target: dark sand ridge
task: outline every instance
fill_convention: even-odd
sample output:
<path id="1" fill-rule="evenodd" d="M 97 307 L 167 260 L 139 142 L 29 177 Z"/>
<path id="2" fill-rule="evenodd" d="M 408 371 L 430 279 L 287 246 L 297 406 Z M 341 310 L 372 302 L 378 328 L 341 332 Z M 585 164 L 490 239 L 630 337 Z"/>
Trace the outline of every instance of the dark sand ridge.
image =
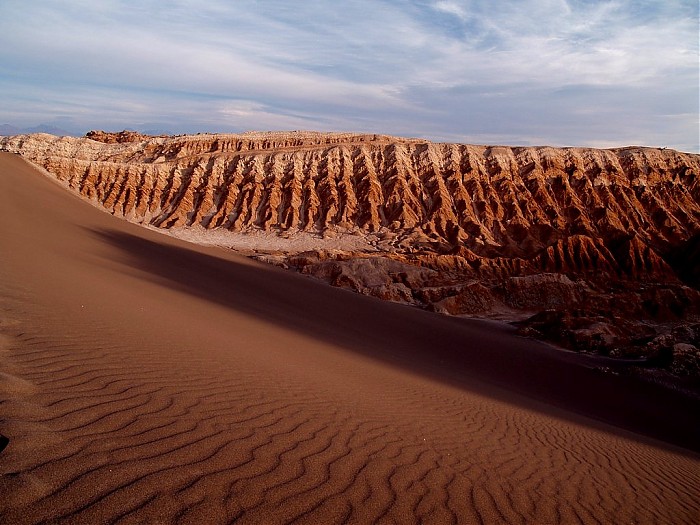
<path id="1" fill-rule="evenodd" d="M 699 434 L 698 405 L 653 387 L 592 371 L 587 361 L 514 336 L 496 325 L 447 318 L 354 295 L 214 249 L 189 245 L 115 219 L 80 201 L 11 154 L 0 154 L 0 364 L 0 431 L 12 440 L 1 456 L 0 522 L 33 523 L 52 519 L 90 523 L 114 521 L 122 515 L 124 522 L 227 522 L 238 516 L 241 523 L 330 522 L 499 522 L 695 522 L 700 514 L 698 454 L 577 415 L 581 413 L 696 450 Z"/>

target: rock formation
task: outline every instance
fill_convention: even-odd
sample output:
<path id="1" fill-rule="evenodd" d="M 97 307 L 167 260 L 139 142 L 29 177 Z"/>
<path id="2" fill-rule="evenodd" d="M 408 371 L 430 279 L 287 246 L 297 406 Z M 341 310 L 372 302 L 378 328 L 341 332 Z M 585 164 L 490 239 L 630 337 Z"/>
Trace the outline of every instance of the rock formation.
<path id="1" fill-rule="evenodd" d="M 700 236 L 700 156 L 667 149 L 629 147 L 609 150 L 576 148 L 479 146 L 437 143 L 378 135 L 302 132 L 150 137 L 131 132 L 90 132 L 85 139 L 38 134 L 0 138 L 0 149 L 18 153 L 53 175 L 74 191 L 125 219 L 165 229 L 242 233 L 273 232 L 288 240 L 303 234 L 338 241 L 330 249 L 255 251 L 255 256 L 357 291 L 446 313 L 522 319 L 538 313 L 522 330 L 578 350 L 607 353 L 623 352 L 620 348 L 640 348 L 670 330 L 664 323 L 689 323 L 698 312 L 698 240 Z M 696 335 L 673 340 L 687 356 Z M 349 249 L 342 239 L 361 239 L 366 247 Z"/>

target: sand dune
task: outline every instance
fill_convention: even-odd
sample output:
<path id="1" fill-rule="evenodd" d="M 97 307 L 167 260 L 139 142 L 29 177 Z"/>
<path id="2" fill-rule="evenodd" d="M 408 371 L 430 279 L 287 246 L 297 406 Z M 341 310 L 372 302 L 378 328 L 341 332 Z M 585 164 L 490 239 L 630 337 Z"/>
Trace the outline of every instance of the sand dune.
<path id="1" fill-rule="evenodd" d="M 7 523 L 575 523 L 695 523 L 700 515 L 699 403 L 651 385 L 594 371 L 595 362 L 515 336 L 505 325 L 450 318 L 352 294 L 213 248 L 190 245 L 108 216 L 69 193 L 16 156 L 1 153 L 0 166 L 0 432 L 11 440 L 0 456 L 0 521 Z"/>

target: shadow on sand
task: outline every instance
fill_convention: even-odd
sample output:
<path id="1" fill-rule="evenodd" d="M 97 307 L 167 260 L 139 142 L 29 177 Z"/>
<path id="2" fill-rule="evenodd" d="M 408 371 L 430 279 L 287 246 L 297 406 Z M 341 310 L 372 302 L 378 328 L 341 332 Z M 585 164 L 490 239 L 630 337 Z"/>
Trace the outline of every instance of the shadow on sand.
<path id="1" fill-rule="evenodd" d="M 484 384 L 500 388 L 488 388 L 488 394 L 508 402 L 525 402 L 529 408 L 538 409 L 536 401 L 559 408 L 558 417 L 566 417 L 568 411 L 695 451 L 700 451 L 700 402 L 673 391 L 629 377 L 611 375 L 598 372 L 587 357 L 560 351 L 534 341 L 518 337 L 509 327 L 491 323 L 453 318 L 357 295 L 272 267 L 240 261 L 224 252 L 220 258 L 198 247 L 188 249 L 165 237 L 160 242 L 114 230 L 90 230 L 93 234 L 125 253 L 127 264 L 152 276 L 149 280 L 318 339 L 464 388 L 484 391 Z"/>

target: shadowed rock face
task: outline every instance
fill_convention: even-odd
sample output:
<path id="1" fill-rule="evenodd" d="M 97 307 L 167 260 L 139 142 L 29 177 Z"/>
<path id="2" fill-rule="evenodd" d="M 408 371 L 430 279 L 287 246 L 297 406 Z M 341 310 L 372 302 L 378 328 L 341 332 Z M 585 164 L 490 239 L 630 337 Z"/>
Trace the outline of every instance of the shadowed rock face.
<path id="1" fill-rule="evenodd" d="M 700 230 L 700 156 L 664 149 L 633 147 L 606 150 L 575 148 L 479 146 L 437 143 L 378 135 L 312 133 L 308 132 L 149 137 L 130 132 L 115 133 L 92 132 L 85 138 L 28 135 L 0 138 L 1 149 L 19 153 L 110 212 L 133 221 L 167 229 L 189 228 L 252 233 L 269 230 L 289 239 L 304 232 L 338 241 L 334 249 L 305 251 L 289 249 L 257 256 L 360 292 L 453 314 L 523 317 L 546 310 L 557 311 L 529 323 L 528 333 L 547 337 L 572 348 L 606 353 L 647 344 L 634 338 L 639 322 L 656 323 L 650 342 L 665 323 L 689 322 L 697 312 L 699 292 L 686 284 L 697 285 L 697 241 Z M 367 242 L 364 250 L 346 248 L 341 239 L 346 233 Z M 692 337 L 684 337 L 682 344 L 696 344 Z"/>

